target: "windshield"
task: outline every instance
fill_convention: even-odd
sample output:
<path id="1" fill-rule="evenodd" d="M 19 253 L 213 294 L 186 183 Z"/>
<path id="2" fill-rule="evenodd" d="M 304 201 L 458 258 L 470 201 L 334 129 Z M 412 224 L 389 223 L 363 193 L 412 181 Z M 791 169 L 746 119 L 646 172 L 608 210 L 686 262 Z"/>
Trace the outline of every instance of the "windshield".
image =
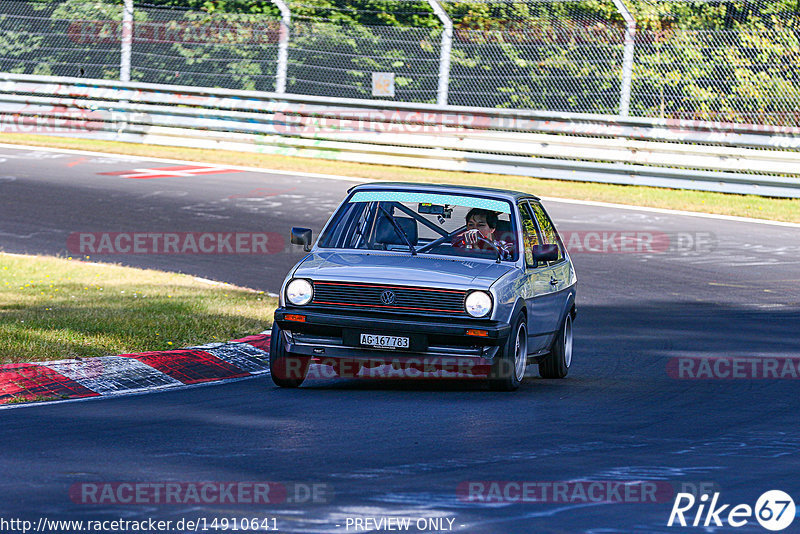
<path id="1" fill-rule="evenodd" d="M 320 247 L 328 248 L 393 251 L 406 252 L 410 254 L 432 254 L 477 257 L 515 261 L 517 257 L 516 230 L 511 214 L 511 204 L 505 201 L 474 196 L 395 191 L 358 191 L 338 211 L 320 239 Z M 464 234 L 470 231 L 476 236 L 468 240 Z"/>

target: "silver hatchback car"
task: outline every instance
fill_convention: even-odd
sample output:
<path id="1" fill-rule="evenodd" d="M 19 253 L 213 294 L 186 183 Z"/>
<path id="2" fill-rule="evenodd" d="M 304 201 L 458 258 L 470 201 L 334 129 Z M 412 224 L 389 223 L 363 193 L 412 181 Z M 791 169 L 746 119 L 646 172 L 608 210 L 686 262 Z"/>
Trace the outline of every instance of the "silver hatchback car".
<path id="1" fill-rule="evenodd" d="M 552 221 L 537 197 L 519 192 L 474 187 L 383 182 L 355 186 L 324 227 L 313 248 L 311 230 L 293 227 L 291 241 L 309 252 L 288 274 L 281 289 L 271 337 L 270 364 L 272 380 L 280 387 L 297 387 L 305 380 L 311 363 L 329 364 L 342 377 L 380 366 L 419 373 L 442 369 L 486 378 L 491 389 L 507 391 L 518 389 L 529 363 L 536 363 L 543 378 L 565 378 L 572 362 L 572 323 L 575 317 L 576 277 L 573 264 Z"/>

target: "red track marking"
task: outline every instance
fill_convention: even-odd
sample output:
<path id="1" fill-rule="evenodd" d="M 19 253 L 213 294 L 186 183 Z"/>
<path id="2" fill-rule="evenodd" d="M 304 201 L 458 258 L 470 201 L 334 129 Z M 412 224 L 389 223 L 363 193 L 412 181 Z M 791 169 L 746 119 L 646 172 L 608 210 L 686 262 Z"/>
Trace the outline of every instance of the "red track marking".
<path id="1" fill-rule="evenodd" d="M 394 309 L 402 309 L 420 311 L 431 311 L 447 313 L 454 313 L 461 314 L 462 310 L 451 310 L 431 308 L 407 307 L 391 305 L 393 306 L 376 305 L 372 304 L 367 305 L 355 303 L 328 302 L 322 301 L 315 301 L 316 304 L 324 304 L 338 306 L 372 307 Z"/>
<path id="2" fill-rule="evenodd" d="M 121 355 L 127 357 L 132 357 L 185 384 L 192 384 L 234 378 L 250 376 L 249 372 L 245 372 L 223 360 L 204 351 L 198 350 L 178 350 L 165 352 L 151 352 Z"/>
<path id="3" fill-rule="evenodd" d="M 33 364 L 21 363 L 23 364 L 8 364 L 0 365 L 0 404 L 5 403 L 15 398 L 32 399 L 38 397 L 65 397 L 74 398 L 100 396 L 92 391 L 71 379 L 58 373 L 50 368 Z"/>
<path id="4" fill-rule="evenodd" d="M 74 161 L 67 163 L 68 168 L 69 167 L 73 167 L 80 164 L 85 163 L 89 159 L 85 157 L 81 157 Z"/>
<path id="5" fill-rule="evenodd" d="M 201 175 L 244 172 L 239 170 L 220 167 L 216 167 L 188 165 L 177 166 L 154 168 L 140 168 L 124 171 L 115 171 L 98 173 L 98 175 L 119 176 L 129 179 L 149 179 L 164 178 L 187 177 Z"/>
<path id="6" fill-rule="evenodd" d="M 252 335 L 239 339 L 231 340 L 231 342 L 246 343 L 250 344 L 254 347 L 264 351 L 269 352 L 270 342 L 270 335 Z"/>

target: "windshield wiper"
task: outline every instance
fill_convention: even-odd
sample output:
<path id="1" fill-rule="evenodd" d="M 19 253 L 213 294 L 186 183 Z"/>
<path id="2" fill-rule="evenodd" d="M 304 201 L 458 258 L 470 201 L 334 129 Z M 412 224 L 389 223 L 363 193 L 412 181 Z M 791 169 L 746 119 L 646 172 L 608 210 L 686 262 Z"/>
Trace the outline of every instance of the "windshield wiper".
<path id="1" fill-rule="evenodd" d="M 405 243 L 409 248 L 412 255 L 413 256 L 417 255 L 417 252 L 411 243 L 404 231 L 400 227 L 394 219 L 392 215 L 382 206 L 380 206 L 380 209 L 392 225 L 399 237 L 401 237 Z"/>

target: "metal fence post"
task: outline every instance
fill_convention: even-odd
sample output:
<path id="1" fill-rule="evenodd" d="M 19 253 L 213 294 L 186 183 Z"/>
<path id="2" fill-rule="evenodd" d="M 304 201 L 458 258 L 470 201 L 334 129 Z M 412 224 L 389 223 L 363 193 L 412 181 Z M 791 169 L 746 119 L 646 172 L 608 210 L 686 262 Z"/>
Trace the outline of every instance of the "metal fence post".
<path id="1" fill-rule="evenodd" d="M 133 36 L 133 19 L 134 13 L 133 0 L 124 0 L 122 24 L 121 46 L 120 69 L 120 81 L 129 83 L 130 79 L 132 38 Z"/>
<path id="2" fill-rule="evenodd" d="M 284 0 L 272 0 L 279 9 L 281 13 L 281 18 L 279 40 L 278 58 L 276 76 L 275 92 L 280 93 L 285 93 L 288 67 L 288 48 L 290 36 L 291 22 L 291 11 L 287 4 Z"/>
<path id="3" fill-rule="evenodd" d="M 629 116 L 635 45 L 636 21 L 622 0 L 612 0 L 625 21 L 626 25 L 624 44 L 624 48 L 620 96 L 619 115 L 624 117 Z"/>
<path id="4" fill-rule="evenodd" d="M 443 106 L 447 105 L 448 97 L 451 55 L 451 51 L 453 38 L 453 24 L 451 20 L 440 4 L 438 0 L 428 0 L 429 4 L 444 26 L 444 30 L 442 36 L 440 52 L 440 59 L 438 79 L 437 100 L 437 104 Z"/>

